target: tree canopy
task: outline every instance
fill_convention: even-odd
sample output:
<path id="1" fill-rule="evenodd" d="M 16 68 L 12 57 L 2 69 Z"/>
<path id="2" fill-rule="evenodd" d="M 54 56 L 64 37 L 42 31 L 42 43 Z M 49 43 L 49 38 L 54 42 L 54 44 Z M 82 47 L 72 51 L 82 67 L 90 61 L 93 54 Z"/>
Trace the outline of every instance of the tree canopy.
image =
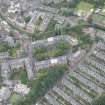
<path id="1" fill-rule="evenodd" d="M 105 94 L 103 94 L 97 97 L 97 98 L 93 100 L 92 105 L 105 105 Z"/>

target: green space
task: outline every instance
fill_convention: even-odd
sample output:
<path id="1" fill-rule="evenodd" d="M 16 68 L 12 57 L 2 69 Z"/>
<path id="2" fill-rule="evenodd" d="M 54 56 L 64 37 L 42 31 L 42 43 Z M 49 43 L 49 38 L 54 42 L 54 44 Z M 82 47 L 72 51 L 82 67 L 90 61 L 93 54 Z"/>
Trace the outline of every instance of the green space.
<path id="1" fill-rule="evenodd" d="M 25 69 L 21 68 L 19 70 L 15 69 L 14 70 L 10 78 L 12 80 L 20 80 L 22 84 L 27 84 L 28 82 L 27 73 Z"/>
<path id="2" fill-rule="evenodd" d="M 69 43 L 67 43 L 61 40 L 61 41 L 57 43 L 56 42 L 54 46 L 50 45 L 49 46 L 48 48 L 43 46 L 42 46 L 38 48 L 33 48 L 33 54 L 36 59 L 40 61 L 43 60 L 48 59 L 52 57 L 56 57 L 61 56 L 65 54 L 69 51 L 70 47 Z"/>
<path id="3" fill-rule="evenodd" d="M 21 101 L 23 98 L 23 97 L 15 93 L 13 93 L 9 99 L 9 102 L 13 104 L 13 105 L 19 102 L 17 101 Z"/>
<path id="4" fill-rule="evenodd" d="M 95 5 L 95 7 L 99 6 L 97 7 L 102 6 L 103 6 L 105 1 L 105 0 L 82 0 L 85 1 L 91 4 Z"/>
<path id="5" fill-rule="evenodd" d="M 98 95 L 93 101 L 91 105 L 105 105 L 105 94 L 100 94 L 102 95 Z"/>
<path id="6" fill-rule="evenodd" d="M 61 2 L 54 4 L 56 3 L 50 3 L 49 6 L 60 9 L 61 7 L 74 8 L 75 8 L 77 4 L 78 4 L 80 0 L 73 0 L 69 2 L 66 1 L 68 0 L 62 0 Z"/>
<path id="7" fill-rule="evenodd" d="M 99 15 L 100 14 L 95 14 L 92 16 L 93 22 L 100 24 L 105 25 L 105 16 Z"/>
<path id="8" fill-rule="evenodd" d="M 87 2 L 82 1 L 77 5 L 76 10 L 77 11 L 83 11 L 88 12 L 92 9 L 94 9 L 94 5 Z"/>
<path id="9" fill-rule="evenodd" d="M 90 35 L 85 34 L 82 30 L 85 25 L 80 23 L 80 24 L 74 27 L 69 28 L 69 31 L 70 35 L 78 39 L 79 43 L 77 46 L 77 48 L 80 47 L 85 49 L 86 48 L 90 48 L 93 42 L 91 39 Z"/>
<path id="10" fill-rule="evenodd" d="M 68 17 L 70 16 L 74 16 L 74 9 L 66 8 L 62 8 L 61 11 L 61 15 Z"/>
<path id="11" fill-rule="evenodd" d="M 16 47 L 12 47 L 7 44 L 9 43 L 5 43 L 4 42 L 0 43 L 0 52 L 8 52 L 10 56 L 15 57 L 16 57 L 16 52 L 19 48 L 20 46 L 17 45 Z"/>
<path id="12" fill-rule="evenodd" d="M 25 18 L 24 16 L 25 23 L 27 23 L 31 20 L 31 16 L 26 16 Z"/>
<path id="13" fill-rule="evenodd" d="M 0 52 L 7 52 L 10 47 L 9 47 L 7 43 L 0 43 Z"/>
<path id="14" fill-rule="evenodd" d="M 10 56 L 15 57 L 16 57 L 17 53 L 16 55 L 17 49 L 18 48 L 12 48 L 9 50 L 8 51 L 10 55 Z"/>
<path id="15" fill-rule="evenodd" d="M 13 105 L 28 105 L 35 104 L 35 102 L 36 102 L 42 97 L 46 94 L 46 92 L 50 90 L 57 82 L 57 81 L 61 79 L 61 78 L 68 69 L 68 66 L 66 65 L 57 65 L 57 66 L 46 69 L 43 69 L 39 70 L 39 71 L 37 75 L 35 80 L 31 81 L 30 85 L 31 87 L 31 89 L 29 93 L 26 97 L 26 98 L 20 101 L 17 101 L 19 102 Z"/>
<path id="16" fill-rule="evenodd" d="M 55 25 L 56 25 L 56 21 L 51 20 L 49 24 L 47 29 L 43 32 L 38 32 L 40 31 L 37 32 L 36 30 L 35 34 L 32 35 L 32 39 L 33 41 L 38 40 L 45 39 L 51 37 L 56 36 Z M 40 24 L 41 18 L 37 21 L 37 24 Z"/>
<path id="17" fill-rule="evenodd" d="M 63 26 L 62 27 L 59 31 L 60 34 L 63 35 L 69 35 L 77 39 L 78 39 L 79 44 L 78 45 L 73 47 L 74 49 L 74 47 L 77 48 L 79 47 L 84 48 L 90 48 L 93 42 L 90 36 L 90 35 L 87 34 L 83 32 L 83 28 L 87 27 L 86 28 L 88 27 L 88 23 L 82 20 L 81 20 L 77 23 L 80 25 L 77 25 L 73 27 L 72 27 L 68 24 L 67 24 Z"/>

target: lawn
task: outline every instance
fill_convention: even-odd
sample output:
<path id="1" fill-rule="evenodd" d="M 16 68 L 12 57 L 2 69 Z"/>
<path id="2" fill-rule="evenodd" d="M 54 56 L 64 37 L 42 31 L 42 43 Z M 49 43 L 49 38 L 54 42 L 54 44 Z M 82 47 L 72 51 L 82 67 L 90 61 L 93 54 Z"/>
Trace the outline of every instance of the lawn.
<path id="1" fill-rule="evenodd" d="M 91 10 L 92 9 L 94 9 L 94 5 L 90 4 L 86 2 L 81 1 L 77 6 L 76 9 L 78 11 L 86 11 L 87 12 Z"/>
<path id="2" fill-rule="evenodd" d="M 22 98 L 23 97 L 19 95 L 14 93 L 10 98 L 9 100 L 11 104 L 12 103 L 14 105 L 16 102 L 17 104 L 19 100 L 20 101 Z"/>
<path id="3" fill-rule="evenodd" d="M 17 48 L 12 48 L 8 50 L 8 51 L 10 55 L 10 56 L 15 57 L 17 56 Z"/>
<path id="4" fill-rule="evenodd" d="M 96 14 L 94 16 L 93 14 L 93 18 L 92 16 L 94 22 L 104 25 L 105 25 L 105 16 L 100 15 Z"/>

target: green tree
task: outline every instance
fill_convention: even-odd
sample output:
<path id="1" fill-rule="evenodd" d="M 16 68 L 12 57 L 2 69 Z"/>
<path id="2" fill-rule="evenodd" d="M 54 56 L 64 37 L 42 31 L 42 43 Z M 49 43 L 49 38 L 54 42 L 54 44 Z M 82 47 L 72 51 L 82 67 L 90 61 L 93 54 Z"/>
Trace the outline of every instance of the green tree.
<path id="1" fill-rule="evenodd" d="M 31 17 L 29 16 L 25 17 L 24 18 L 25 22 L 28 23 L 31 19 Z"/>
<path id="2" fill-rule="evenodd" d="M 105 94 L 103 94 L 97 97 L 97 98 L 93 100 L 92 105 L 105 105 Z"/>
<path id="3" fill-rule="evenodd" d="M 66 70 L 68 70 L 68 69 L 67 65 L 59 65 L 48 69 L 40 70 L 38 71 L 40 71 L 37 75 L 35 80 L 31 81 L 31 85 L 30 83 L 31 89 L 29 93 L 26 97 L 25 100 L 22 100 L 15 105 L 30 105 L 34 103 L 34 105 L 36 101 L 43 96 L 44 96 L 47 91 L 54 86 L 55 83 L 62 77 Z"/>

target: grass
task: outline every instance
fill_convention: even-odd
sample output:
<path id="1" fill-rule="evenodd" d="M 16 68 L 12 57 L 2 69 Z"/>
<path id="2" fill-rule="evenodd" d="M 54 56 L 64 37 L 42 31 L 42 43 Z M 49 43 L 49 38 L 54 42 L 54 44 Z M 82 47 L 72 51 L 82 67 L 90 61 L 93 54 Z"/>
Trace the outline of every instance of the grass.
<path id="1" fill-rule="evenodd" d="M 16 55 L 17 51 L 17 49 L 16 48 L 12 48 L 8 51 L 10 55 L 10 56 L 15 57 L 16 57 L 17 53 Z"/>
<path id="2" fill-rule="evenodd" d="M 94 5 L 91 4 L 86 2 L 81 1 L 77 6 L 76 9 L 78 11 L 82 10 L 87 12 L 91 10 L 92 9 L 94 9 Z"/>
<path id="3" fill-rule="evenodd" d="M 97 22 L 103 25 L 105 25 L 105 16 L 103 16 L 98 14 L 94 14 L 92 18 L 93 18 L 93 21 Z"/>
<path id="4" fill-rule="evenodd" d="M 13 105 L 22 99 L 23 98 L 19 95 L 15 93 L 10 97 L 10 100 L 9 98 L 10 103 L 14 104 Z"/>

